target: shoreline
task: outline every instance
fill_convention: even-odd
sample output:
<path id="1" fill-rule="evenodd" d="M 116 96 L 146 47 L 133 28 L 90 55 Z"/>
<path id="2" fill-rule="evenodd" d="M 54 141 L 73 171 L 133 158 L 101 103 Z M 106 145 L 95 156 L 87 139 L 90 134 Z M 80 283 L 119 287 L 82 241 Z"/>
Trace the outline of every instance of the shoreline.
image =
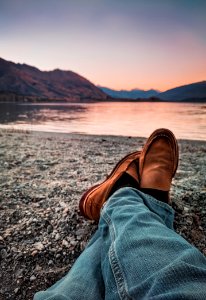
<path id="1" fill-rule="evenodd" d="M 38 136 L 56 138 L 61 137 L 67 139 L 65 138 L 70 138 L 74 137 L 84 139 L 100 138 L 117 139 L 141 139 L 145 140 L 149 137 L 140 136 L 120 135 L 97 134 L 93 134 L 77 132 L 68 132 L 46 131 L 39 130 L 23 129 L 11 127 L 5 128 L 6 127 L 1 127 L 2 124 L 0 124 L 0 133 L 3 132 L 13 133 L 32 134 Z M 177 138 L 178 142 L 189 142 L 202 143 L 206 143 L 206 140 L 202 139 L 191 139 Z"/>
<path id="2" fill-rule="evenodd" d="M 134 98 L 136 99 L 130 98 L 111 98 L 113 97 L 106 99 L 85 99 L 83 98 L 78 101 L 74 100 L 75 101 L 71 101 L 60 99 L 46 99 L 42 100 L 42 99 L 24 100 L 18 101 L 19 100 L 10 101 L 6 101 L 1 99 L 1 91 L 0 93 L 0 103 L 6 103 L 27 104 L 42 104 L 49 103 L 54 104 L 52 103 L 63 104 L 73 104 L 84 103 L 89 104 L 96 103 L 100 103 L 104 102 L 109 103 L 119 102 L 120 103 L 124 102 L 126 103 L 130 102 L 135 103 L 143 102 L 150 103 L 198 103 L 203 104 L 201 103 L 206 103 L 206 99 L 205 97 L 201 98 L 189 98 L 177 100 L 166 100 L 158 98 L 153 97 L 147 98 Z M 15 95 L 18 97 L 26 97 L 28 96 L 19 95 Z"/>
<path id="3" fill-rule="evenodd" d="M 2 271 L 0 275 L 0 299 L 33 299 L 34 293 L 50 286 L 64 275 L 71 267 L 74 261 L 85 247 L 96 227 L 94 222 L 85 220 L 79 213 L 78 204 L 82 193 L 97 182 L 101 182 L 110 172 L 119 159 L 130 152 L 136 151 L 142 147 L 146 138 L 142 137 L 133 137 L 98 135 L 88 135 L 84 134 L 10 130 L 0 128 L 0 171 L 2 175 L 0 181 L 0 267 Z M 205 197 L 206 191 L 205 180 L 206 158 L 206 141 L 184 140 L 178 140 L 180 147 L 180 164 L 175 178 L 172 185 L 171 195 L 176 213 L 174 227 L 176 231 L 206 255 L 206 204 Z"/>

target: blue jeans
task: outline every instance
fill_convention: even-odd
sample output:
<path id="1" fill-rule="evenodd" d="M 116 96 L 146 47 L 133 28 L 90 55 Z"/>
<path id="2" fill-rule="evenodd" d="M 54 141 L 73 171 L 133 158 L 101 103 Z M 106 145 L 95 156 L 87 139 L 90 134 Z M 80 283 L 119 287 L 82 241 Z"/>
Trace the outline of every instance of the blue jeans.
<path id="1" fill-rule="evenodd" d="M 77 300 L 87 299 L 91 300 L 106 299 L 156 299 L 160 300 L 175 299 L 206 299 L 206 259 L 199 251 L 180 236 L 173 229 L 174 210 L 168 205 L 159 201 L 154 198 L 135 189 L 126 187 L 120 189 L 114 193 L 106 203 L 102 209 L 98 229 L 86 248 L 77 260 L 67 275 L 47 290 L 36 293 L 34 300 L 60 300 L 73 299 Z"/>

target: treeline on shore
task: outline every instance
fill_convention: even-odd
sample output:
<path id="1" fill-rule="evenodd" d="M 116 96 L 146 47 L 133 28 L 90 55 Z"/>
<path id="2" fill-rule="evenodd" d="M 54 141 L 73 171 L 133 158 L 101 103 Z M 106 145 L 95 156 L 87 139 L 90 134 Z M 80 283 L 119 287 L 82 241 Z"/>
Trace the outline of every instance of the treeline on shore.
<path id="1" fill-rule="evenodd" d="M 168 100 L 164 100 L 157 97 L 141 98 L 134 99 L 124 98 L 115 98 L 108 96 L 108 99 L 96 99 L 80 98 L 79 100 L 70 98 L 66 99 L 61 98 L 61 99 L 56 98 L 50 99 L 52 98 L 47 98 L 28 95 L 22 95 L 11 92 L 4 92 L 0 91 L 0 102 L 27 103 L 38 103 L 49 102 L 53 103 L 58 102 L 58 103 L 79 102 L 189 102 L 200 103 L 204 103 L 206 102 L 206 98 L 193 98 L 195 97 L 172 101 Z"/>

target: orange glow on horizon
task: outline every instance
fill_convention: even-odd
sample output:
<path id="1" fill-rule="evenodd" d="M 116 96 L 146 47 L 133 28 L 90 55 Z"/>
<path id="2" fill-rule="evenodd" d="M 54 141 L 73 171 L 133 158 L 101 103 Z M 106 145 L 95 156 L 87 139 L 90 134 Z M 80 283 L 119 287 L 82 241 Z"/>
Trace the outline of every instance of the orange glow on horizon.
<path id="1" fill-rule="evenodd" d="M 205 76 L 195 77 L 196 76 L 187 79 L 185 78 L 181 79 L 183 80 L 168 82 L 164 82 L 160 83 L 158 82 L 155 86 L 155 83 L 151 85 L 150 83 L 146 84 L 146 82 L 142 84 L 133 84 L 133 85 L 129 83 L 128 84 L 124 84 L 124 86 L 117 83 L 111 84 L 103 84 L 98 82 L 96 83 L 93 82 L 95 85 L 105 87 L 114 90 L 131 90 L 135 89 L 144 90 L 146 91 L 152 89 L 162 92 L 166 91 L 170 89 L 176 88 L 182 86 L 203 81 L 206 81 L 206 74 Z"/>
<path id="2" fill-rule="evenodd" d="M 186 85 L 198 82 L 205 81 L 206 81 L 206 73 L 200 72 L 197 74 L 188 74 L 188 76 L 183 76 L 182 78 L 172 79 L 162 78 L 154 78 L 154 80 L 148 80 L 147 78 L 141 80 L 141 84 L 140 82 L 135 83 L 134 80 L 127 82 L 126 83 L 126 79 L 122 84 L 116 80 L 118 79 L 113 80 L 113 78 L 107 78 L 106 82 L 105 79 L 101 81 L 103 82 L 97 82 L 93 81 L 94 85 L 106 87 L 115 90 L 134 90 L 132 89 L 148 90 L 153 89 L 158 90 L 162 92 L 167 90 Z"/>

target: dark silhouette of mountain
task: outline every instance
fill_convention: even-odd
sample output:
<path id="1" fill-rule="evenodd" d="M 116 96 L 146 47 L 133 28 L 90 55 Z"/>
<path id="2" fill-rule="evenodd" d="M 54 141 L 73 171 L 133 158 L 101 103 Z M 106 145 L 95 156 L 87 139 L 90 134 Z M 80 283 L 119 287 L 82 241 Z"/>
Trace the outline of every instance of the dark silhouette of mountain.
<path id="1" fill-rule="evenodd" d="M 138 101 L 152 101 L 150 102 L 159 101 L 163 101 L 186 102 L 206 102 L 206 81 L 201 81 L 203 82 L 199 82 L 186 85 L 174 88 L 161 93 L 156 90 L 151 89 L 151 90 L 146 91 L 142 90 L 134 89 L 130 91 L 124 90 L 114 90 L 104 87 L 99 86 L 99 88 L 107 94 L 115 99 L 119 99 L 121 101 L 126 101 L 130 99 L 135 99 Z"/>
<path id="2" fill-rule="evenodd" d="M 144 90 L 137 89 L 127 90 L 115 90 L 104 87 L 98 86 L 103 92 L 110 96 L 114 98 L 134 99 L 141 98 L 146 98 L 155 97 L 159 92 L 155 90 L 151 89 L 146 91 Z"/>
<path id="3" fill-rule="evenodd" d="M 156 90 L 151 89 L 147 91 L 136 89 L 130 90 L 132 91 L 122 90 L 118 91 L 103 87 L 97 87 L 85 78 L 71 71 L 65 71 L 57 69 L 52 71 L 42 71 L 34 67 L 24 64 L 16 64 L 0 58 L 0 101 L 18 101 L 49 100 L 53 101 L 60 100 L 73 102 L 84 101 L 106 100 L 109 101 L 129 101 L 129 99 L 136 101 L 177 101 L 206 102 L 206 81 L 199 82 L 174 88 L 160 93 Z"/>
<path id="4" fill-rule="evenodd" d="M 187 101 L 196 102 L 200 101 L 202 102 L 206 101 L 206 81 L 201 81 L 203 82 L 199 82 L 186 85 L 174 88 L 158 94 L 157 97 L 163 100 L 170 101 Z"/>
<path id="5" fill-rule="evenodd" d="M 106 94 L 89 81 L 83 77 L 71 71 L 65 71 L 57 69 L 50 71 L 41 71 L 34 67 L 24 64 L 17 64 L 5 60 L 0 57 L 0 93 L 4 95 L 17 95 L 16 98 L 19 95 L 28 96 L 30 101 L 32 98 L 43 99 L 47 99 L 73 101 L 96 100 L 104 100 L 108 98 Z"/>

